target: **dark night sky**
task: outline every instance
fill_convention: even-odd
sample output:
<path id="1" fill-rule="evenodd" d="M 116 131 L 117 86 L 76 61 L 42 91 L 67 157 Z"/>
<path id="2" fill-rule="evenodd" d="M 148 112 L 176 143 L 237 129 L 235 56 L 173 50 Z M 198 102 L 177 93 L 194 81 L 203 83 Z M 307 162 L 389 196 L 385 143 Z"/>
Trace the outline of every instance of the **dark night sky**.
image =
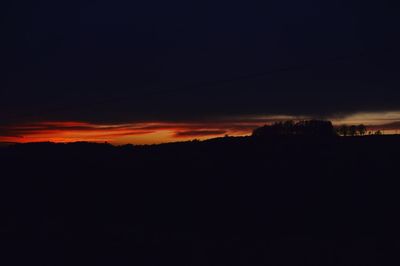
<path id="1" fill-rule="evenodd" d="M 399 40 L 400 26 L 399 10 L 393 1 L 313 1 L 309 0 L 249 1 L 165 1 L 158 0 L 142 1 L 83 1 L 10 1 L 2 4 L 2 71 L 4 75 L 0 93 L 0 120 L 3 124 L 37 121 L 82 121 L 98 123 L 115 123 L 141 121 L 196 121 L 211 120 L 224 116 L 288 114 L 292 115 L 333 116 L 350 114 L 354 112 L 400 110 Z"/>

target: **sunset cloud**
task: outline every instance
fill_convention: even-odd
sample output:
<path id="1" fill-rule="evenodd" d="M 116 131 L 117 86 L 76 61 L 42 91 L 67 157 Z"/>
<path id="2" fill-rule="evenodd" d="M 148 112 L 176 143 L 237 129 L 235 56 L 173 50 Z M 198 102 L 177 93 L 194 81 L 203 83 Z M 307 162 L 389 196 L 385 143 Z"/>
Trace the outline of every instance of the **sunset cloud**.
<path id="1" fill-rule="evenodd" d="M 56 121 L 52 122 L 27 123 L 0 127 L 0 141 L 5 142 L 37 142 L 44 141 L 63 142 L 84 141 L 103 142 L 105 141 L 118 144 L 123 143 L 148 144 L 192 139 L 197 138 L 201 139 L 221 136 L 227 134 L 238 136 L 249 134 L 253 129 L 267 121 L 246 122 L 240 121 L 216 121 L 208 123 L 190 122 L 181 123 L 165 122 L 132 123 L 116 124 L 96 124 L 84 122 L 75 122 L 71 121 L 63 122 Z"/>

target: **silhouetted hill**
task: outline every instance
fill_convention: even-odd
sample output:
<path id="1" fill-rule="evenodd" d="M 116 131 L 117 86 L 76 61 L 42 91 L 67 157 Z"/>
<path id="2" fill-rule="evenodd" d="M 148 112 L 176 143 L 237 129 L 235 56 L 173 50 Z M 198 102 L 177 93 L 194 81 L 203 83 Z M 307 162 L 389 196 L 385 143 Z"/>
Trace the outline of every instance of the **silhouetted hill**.
<path id="1" fill-rule="evenodd" d="M 113 146 L 109 144 L 78 143 L 66 144 L 41 143 L 21 144 L 0 148 L 1 175 L 0 184 L 1 210 L 0 231 L 2 242 L 7 245 L 2 251 L 15 260 L 13 265 L 20 265 L 24 261 L 42 261 L 41 265 L 397 265 L 400 245 L 398 211 L 400 202 L 398 157 L 400 146 L 400 136 L 378 136 L 319 138 L 303 136 L 282 136 L 274 138 L 228 137 L 210 140 L 143 146 Z"/>

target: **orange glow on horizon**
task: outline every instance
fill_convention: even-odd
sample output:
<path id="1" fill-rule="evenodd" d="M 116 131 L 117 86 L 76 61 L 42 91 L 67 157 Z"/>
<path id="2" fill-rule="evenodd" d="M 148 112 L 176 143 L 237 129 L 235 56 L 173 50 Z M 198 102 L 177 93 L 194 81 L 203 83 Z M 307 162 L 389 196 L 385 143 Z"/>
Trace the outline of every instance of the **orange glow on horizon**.
<path id="1" fill-rule="evenodd" d="M 125 144 L 154 144 L 181 141 L 186 141 L 196 139 L 202 140 L 226 135 L 233 136 L 241 136 L 250 135 L 253 129 L 266 124 L 270 124 L 277 121 L 288 120 L 311 119 L 307 117 L 281 116 L 246 116 L 222 119 L 205 122 L 143 122 L 112 124 L 104 124 L 74 121 L 46 121 L 31 123 L 27 123 L 5 126 L 0 126 L 0 142 L 15 142 L 19 143 L 38 142 L 76 142 L 80 141 L 95 142 L 107 142 L 118 145 Z M 375 131 L 380 130 L 385 134 L 396 134 L 400 132 L 400 112 L 388 112 L 384 113 L 363 113 L 355 114 L 342 118 L 336 118 L 332 119 L 333 125 L 350 124 L 365 124 L 369 130 Z"/>
<path id="2" fill-rule="evenodd" d="M 68 121 L 64 122 L 54 121 L 56 122 L 43 122 L 28 124 L 23 124 L 0 129 L 0 142 L 15 142 L 19 143 L 40 142 L 75 142 L 79 141 L 98 142 L 108 142 L 114 144 L 153 144 L 180 141 L 185 141 L 195 139 L 203 140 L 205 139 L 223 136 L 227 134 L 233 136 L 240 136 L 248 134 L 258 125 L 242 123 L 229 125 L 224 123 L 212 123 L 208 124 L 192 123 L 173 123 L 157 122 L 122 124 L 106 125 L 108 124 L 94 124 L 83 122 Z M 3 130 L 8 134 L 1 134 Z"/>

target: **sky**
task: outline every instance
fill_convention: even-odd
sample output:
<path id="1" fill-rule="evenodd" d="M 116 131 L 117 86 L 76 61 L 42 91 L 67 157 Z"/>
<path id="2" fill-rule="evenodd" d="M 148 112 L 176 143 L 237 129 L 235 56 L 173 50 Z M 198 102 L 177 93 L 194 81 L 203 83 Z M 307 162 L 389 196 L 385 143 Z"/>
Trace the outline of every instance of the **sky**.
<path id="1" fill-rule="evenodd" d="M 400 22 L 399 9 L 395 1 L 360 1 L 342 0 L 332 1 L 290 0 L 268 1 L 163 1 L 159 0 L 137 1 L 73 1 L 6 1 L 1 4 L 2 32 L 0 101 L 0 141 L 20 142 L 41 141 L 106 141 L 119 144 L 128 143 L 143 144 L 206 138 L 228 135 L 247 135 L 255 127 L 281 119 L 315 118 L 332 120 L 336 123 L 366 123 L 372 130 L 381 129 L 394 131 L 400 128 L 400 77 L 399 72 Z"/>

